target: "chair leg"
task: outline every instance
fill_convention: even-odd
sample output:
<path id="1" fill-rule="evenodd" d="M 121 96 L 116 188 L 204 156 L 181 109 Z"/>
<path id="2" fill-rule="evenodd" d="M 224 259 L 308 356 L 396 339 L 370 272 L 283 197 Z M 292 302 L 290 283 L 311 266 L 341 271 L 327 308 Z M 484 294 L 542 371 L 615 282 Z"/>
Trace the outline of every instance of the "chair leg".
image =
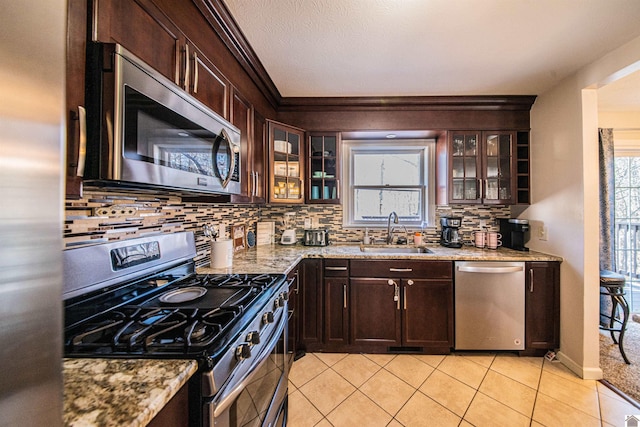
<path id="1" fill-rule="evenodd" d="M 621 321 L 621 327 L 618 338 L 618 344 L 620 352 L 626 364 L 631 364 L 625 353 L 623 346 L 623 340 L 626 329 L 629 316 L 630 312 L 629 307 L 625 300 L 623 296 L 617 296 L 618 302 L 623 312 L 623 317 Z"/>
<path id="2" fill-rule="evenodd" d="M 616 338 L 614 333 L 616 332 L 615 328 L 615 324 L 617 317 L 618 299 L 616 295 L 611 294 L 611 299 L 612 305 L 611 314 L 609 318 L 609 328 L 611 337 L 614 343 L 614 344 L 618 344 L 618 340 Z"/>

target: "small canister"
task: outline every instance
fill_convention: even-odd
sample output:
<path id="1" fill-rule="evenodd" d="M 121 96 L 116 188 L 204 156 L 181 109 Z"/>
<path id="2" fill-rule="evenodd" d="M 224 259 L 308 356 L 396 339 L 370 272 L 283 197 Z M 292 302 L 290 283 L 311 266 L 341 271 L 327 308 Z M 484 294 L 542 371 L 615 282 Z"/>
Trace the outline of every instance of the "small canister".
<path id="1" fill-rule="evenodd" d="M 223 240 L 211 241 L 211 262 L 210 264 L 212 268 L 222 268 L 231 267 L 233 262 L 233 241 L 229 239 L 230 240 Z"/>
<path id="2" fill-rule="evenodd" d="M 414 244 L 417 245 L 421 245 L 422 243 L 422 233 L 420 232 L 415 232 L 414 235 Z"/>

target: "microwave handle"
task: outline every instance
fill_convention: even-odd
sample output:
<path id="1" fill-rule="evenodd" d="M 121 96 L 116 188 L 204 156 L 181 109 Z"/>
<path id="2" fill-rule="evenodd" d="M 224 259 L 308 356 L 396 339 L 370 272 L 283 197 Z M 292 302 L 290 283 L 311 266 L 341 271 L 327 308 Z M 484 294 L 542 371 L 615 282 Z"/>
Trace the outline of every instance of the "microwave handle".
<path id="1" fill-rule="evenodd" d="M 232 177 L 236 162 L 236 154 L 238 151 L 238 147 L 232 143 L 225 129 L 222 130 L 218 139 L 217 137 L 216 146 L 214 147 L 214 151 L 217 152 L 220 146 L 220 141 L 225 140 L 229 144 L 231 161 L 229 171 L 226 177 L 222 177 L 219 170 L 217 170 L 217 174 L 222 180 L 221 186 L 225 189 Z M 217 169 L 217 164 L 215 161 L 215 155 L 214 157 L 214 165 Z"/>
<path id="2" fill-rule="evenodd" d="M 79 177 L 83 177 L 85 168 L 86 158 L 86 143 L 87 139 L 86 126 L 86 110 L 83 106 L 78 106 L 79 128 L 79 143 L 78 156 L 77 171 L 76 175 Z"/>
<path id="3" fill-rule="evenodd" d="M 193 93 L 197 95 L 198 89 L 198 79 L 199 75 L 198 58 L 197 53 L 194 49 L 193 58 L 194 65 L 193 63 L 194 70 L 194 74 Z"/>

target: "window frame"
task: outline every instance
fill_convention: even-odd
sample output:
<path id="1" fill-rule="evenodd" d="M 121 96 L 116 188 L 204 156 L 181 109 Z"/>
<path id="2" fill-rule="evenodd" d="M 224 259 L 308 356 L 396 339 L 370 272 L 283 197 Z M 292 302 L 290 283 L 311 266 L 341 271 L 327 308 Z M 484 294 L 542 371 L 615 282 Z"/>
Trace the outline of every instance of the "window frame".
<path id="1" fill-rule="evenodd" d="M 375 140 L 343 140 L 342 191 L 343 197 L 343 228 L 387 228 L 387 217 L 379 221 L 363 221 L 354 219 L 355 211 L 355 190 L 359 188 L 380 188 L 395 189 L 420 188 L 422 200 L 421 206 L 422 216 L 418 221 L 401 220 L 400 225 L 416 228 L 435 225 L 436 163 L 436 139 L 427 139 Z M 422 180 L 421 185 L 399 186 L 357 186 L 353 184 L 355 179 L 354 172 L 354 154 L 360 153 L 389 154 L 398 152 L 412 152 L 420 154 L 422 161 L 422 168 L 421 172 Z"/>

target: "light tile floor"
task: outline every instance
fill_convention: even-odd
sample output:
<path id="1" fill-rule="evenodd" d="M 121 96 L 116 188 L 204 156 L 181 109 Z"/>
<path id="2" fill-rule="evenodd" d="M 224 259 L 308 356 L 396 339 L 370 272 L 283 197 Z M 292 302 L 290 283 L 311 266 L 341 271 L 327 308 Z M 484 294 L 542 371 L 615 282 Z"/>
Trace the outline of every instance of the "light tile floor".
<path id="1" fill-rule="evenodd" d="M 294 362 L 289 379 L 289 427 L 317 426 L 321 427 L 434 426 L 492 426 L 574 426 L 625 427 L 625 415 L 640 415 L 640 410 L 597 381 L 580 379 L 559 362 L 549 362 L 542 358 L 521 357 L 511 354 L 458 354 L 444 356 L 422 355 L 391 355 L 311 353 Z"/>

